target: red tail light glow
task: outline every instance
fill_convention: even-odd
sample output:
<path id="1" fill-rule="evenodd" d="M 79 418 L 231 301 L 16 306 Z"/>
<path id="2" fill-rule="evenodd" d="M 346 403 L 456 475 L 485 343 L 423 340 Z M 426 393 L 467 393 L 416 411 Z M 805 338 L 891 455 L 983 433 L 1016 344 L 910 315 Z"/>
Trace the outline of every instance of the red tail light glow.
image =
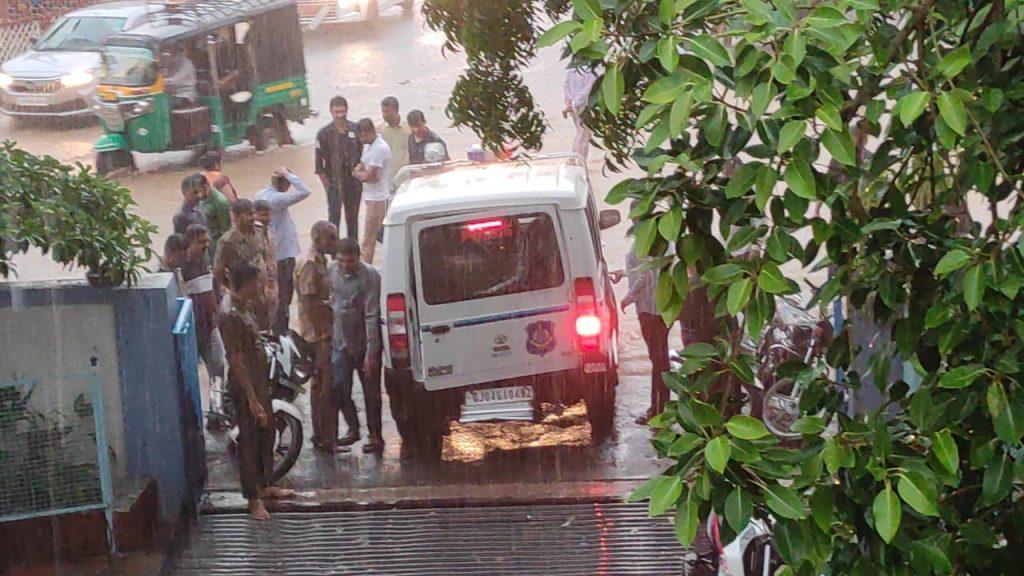
<path id="1" fill-rule="evenodd" d="M 482 232 L 499 229 L 505 227 L 505 221 L 498 219 L 500 220 L 489 220 L 469 223 L 464 228 L 469 232 Z"/>
<path id="2" fill-rule="evenodd" d="M 388 295 L 386 302 L 386 317 L 387 331 L 391 355 L 393 359 L 404 360 L 408 358 L 409 352 L 409 343 L 406 310 L 406 303 L 404 294 L 397 293 Z"/>
<path id="3" fill-rule="evenodd" d="M 576 278 L 574 283 L 576 312 L 575 327 L 581 349 L 596 349 L 599 345 L 598 338 L 601 334 L 603 328 L 601 320 L 597 313 L 597 306 L 593 280 L 588 277 Z"/>

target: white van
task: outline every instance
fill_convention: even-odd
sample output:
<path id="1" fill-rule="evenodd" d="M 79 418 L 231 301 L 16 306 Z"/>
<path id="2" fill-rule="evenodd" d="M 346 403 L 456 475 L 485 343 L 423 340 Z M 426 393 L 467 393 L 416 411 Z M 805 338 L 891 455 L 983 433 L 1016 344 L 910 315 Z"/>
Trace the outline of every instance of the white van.
<path id="1" fill-rule="evenodd" d="M 403 169 L 398 178 L 409 177 L 398 188 L 387 212 L 383 236 L 382 293 L 385 381 L 395 419 L 405 442 L 437 457 L 441 439 L 450 421 L 536 420 L 541 402 L 566 406 L 585 399 L 594 436 L 598 439 L 612 430 L 618 364 L 616 303 L 603 256 L 599 230 L 616 225 L 620 218 L 616 210 L 598 212 L 582 162 L 577 156 L 547 156 L 535 159 L 497 163 L 449 162 Z"/>

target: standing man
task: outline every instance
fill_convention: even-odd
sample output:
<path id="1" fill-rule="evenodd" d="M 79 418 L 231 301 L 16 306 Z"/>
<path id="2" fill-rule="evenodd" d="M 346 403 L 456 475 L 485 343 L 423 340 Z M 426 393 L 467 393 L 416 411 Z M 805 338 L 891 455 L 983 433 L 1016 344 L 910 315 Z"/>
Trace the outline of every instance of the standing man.
<path id="1" fill-rule="evenodd" d="M 176 109 L 191 107 L 198 99 L 196 68 L 180 47 L 172 46 L 160 56 L 163 67 L 163 76 L 167 94 L 170 96 L 172 107 Z"/>
<path id="2" fill-rule="evenodd" d="M 386 175 L 389 186 L 393 184 L 395 174 L 409 162 L 409 137 L 412 133 L 407 125 L 402 125 L 398 98 L 389 96 L 382 100 L 381 105 L 382 116 L 384 121 L 378 125 L 377 130 L 391 150 L 392 160 Z"/>
<path id="3" fill-rule="evenodd" d="M 336 442 L 341 446 L 350 446 L 360 439 L 359 424 L 356 407 L 352 399 L 353 374 L 358 373 L 363 388 L 369 441 L 363 447 L 363 453 L 382 453 L 384 446 L 382 434 L 380 374 L 381 366 L 380 295 L 380 276 L 373 267 L 360 261 L 359 246 L 353 239 L 340 240 L 337 259 L 328 266 L 331 288 L 331 299 L 334 316 L 332 351 L 333 387 L 348 428 L 347 434 Z"/>
<path id="4" fill-rule="evenodd" d="M 222 170 L 222 158 L 219 152 L 211 151 L 203 155 L 199 161 L 199 165 L 203 170 L 203 174 L 207 179 L 211 186 L 222 192 L 229 202 L 233 202 L 239 198 L 238 193 L 230 179 Z"/>
<path id="5" fill-rule="evenodd" d="M 199 208 L 206 220 L 210 238 L 213 245 L 231 228 L 231 205 L 227 198 L 218 190 L 212 187 L 206 177 L 202 174 L 197 174 L 191 177 L 195 180 L 195 185 L 199 187 L 199 195 L 200 199 Z"/>
<path id="6" fill-rule="evenodd" d="M 637 418 L 636 423 L 646 425 L 650 419 L 664 411 L 665 405 L 670 397 L 670 392 L 661 375 L 670 370 L 668 342 L 669 329 L 665 324 L 655 305 L 655 293 L 657 282 L 656 272 L 652 269 L 648 270 L 639 270 L 642 263 L 636 254 L 636 240 L 628 252 L 626 259 L 626 268 L 629 285 L 629 290 L 622 300 L 620 306 L 623 312 L 631 305 L 635 306 L 643 336 L 652 365 L 651 382 L 651 406 L 644 415 Z"/>
<path id="7" fill-rule="evenodd" d="M 410 165 L 447 161 L 450 159 L 445 141 L 428 128 L 423 112 L 419 110 L 411 110 L 406 119 L 411 132 L 408 138 L 409 160 Z"/>
<path id="8" fill-rule="evenodd" d="M 245 260 L 238 260 L 233 263 L 228 274 L 230 299 L 228 307 L 220 316 L 219 321 L 229 364 L 229 393 L 236 401 L 236 421 L 239 429 L 238 444 L 238 457 L 242 494 L 248 501 L 248 507 L 251 517 L 264 522 L 270 518 L 262 499 L 288 497 L 293 491 L 272 487 L 273 454 L 275 434 L 266 354 L 259 340 L 259 302 L 261 298 L 260 271 Z"/>
<path id="9" fill-rule="evenodd" d="M 270 313 L 268 296 L 271 276 L 276 279 L 276 263 L 272 259 L 268 244 L 255 225 L 253 204 L 250 200 L 242 198 L 232 204 L 233 227 L 218 241 L 213 264 L 213 274 L 222 286 L 228 286 L 229 270 L 237 263 L 244 262 L 256 270 L 258 274 L 257 282 L 262 296 L 255 304 L 254 312 L 258 312 L 257 316 L 261 329 L 269 329 Z"/>
<path id="10" fill-rule="evenodd" d="M 296 259 L 301 253 L 297 231 L 289 211 L 289 207 L 310 197 L 311 191 L 300 178 L 285 167 L 280 167 L 273 172 L 271 178 L 271 186 L 261 190 L 255 195 L 256 200 L 265 202 L 269 205 L 270 213 L 269 231 L 276 258 L 276 275 L 278 288 L 277 307 L 274 324 L 274 333 L 283 334 L 288 331 L 289 321 L 289 311 L 292 299 Z"/>
<path id="11" fill-rule="evenodd" d="M 392 161 L 392 153 L 387 143 L 376 131 L 372 121 L 367 117 L 358 122 L 359 137 L 364 146 L 360 161 L 353 174 L 363 185 L 363 198 L 366 206 L 365 213 L 365 225 L 362 241 L 362 256 L 365 263 L 372 264 L 378 235 L 385 217 L 390 190 L 389 172 Z"/>
<path id="12" fill-rule="evenodd" d="M 338 429 L 338 407 L 331 385 L 331 347 L 333 323 L 332 309 L 330 304 L 331 290 L 328 274 L 328 261 L 337 251 L 339 239 L 337 227 L 326 221 L 318 221 L 311 229 L 311 245 L 303 258 L 299 260 L 295 275 L 301 337 L 316 346 L 316 366 L 310 393 L 313 429 L 313 447 L 320 451 L 329 452 L 338 451 L 335 445 Z"/>
<path id="13" fill-rule="evenodd" d="M 267 304 L 270 316 L 267 326 L 273 328 L 276 316 L 278 293 L 277 262 L 273 240 L 270 234 L 271 213 L 270 204 L 263 200 L 253 200 L 254 214 L 254 224 L 258 235 L 265 245 L 266 268 L 268 272 L 267 281 L 265 288 Z"/>
<path id="14" fill-rule="evenodd" d="M 340 227 L 342 206 L 344 205 L 347 237 L 356 240 L 358 235 L 358 214 L 362 188 L 360 182 L 353 177 L 353 170 L 359 159 L 361 147 L 358 140 L 356 124 L 347 120 L 348 106 L 347 100 L 341 96 L 335 96 L 330 103 L 332 122 L 318 132 L 315 162 L 316 171 L 327 194 L 330 222 Z"/>
<path id="15" fill-rule="evenodd" d="M 586 109 L 590 92 L 596 80 L 594 73 L 581 67 L 572 67 L 567 69 L 564 84 L 564 108 L 562 112 L 563 118 L 571 116 L 576 128 L 576 133 L 571 150 L 582 157 L 585 163 L 588 159 L 591 131 L 584 124 L 581 119 L 582 112 Z"/>
<path id="16" fill-rule="evenodd" d="M 184 283 L 184 293 L 193 301 L 197 345 L 198 351 L 205 365 L 212 389 L 222 389 L 220 382 L 224 375 L 225 353 L 220 333 L 217 328 L 218 304 L 214 286 L 210 255 L 211 239 L 209 230 L 201 224 L 193 224 L 187 229 L 186 236 L 188 243 L 185 261 L 181 269 L 182 279 Z"/>
<path id="17" fill-rule="evenodd" d="M 182 179 L 180 187 L 183 198 L 183 202 L 177 213 L 172 218 L 173 229 L 175 234 L 185 234 L 189 225 L 196 224 L 207 225 L 207 221 L 200 208 L 201 195 L 205 180 L 201 175 L 191 175 Z"/>

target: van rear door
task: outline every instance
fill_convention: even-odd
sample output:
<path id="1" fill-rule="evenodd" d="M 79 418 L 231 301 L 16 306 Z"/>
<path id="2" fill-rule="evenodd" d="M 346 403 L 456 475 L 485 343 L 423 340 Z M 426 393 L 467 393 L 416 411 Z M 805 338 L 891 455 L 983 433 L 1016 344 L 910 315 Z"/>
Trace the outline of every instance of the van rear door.
<path id="1" fill-rule="evenodd" d="M 433 390 L 465 386 L 570 369 L 578 366 L 573 337 L 572 282 L 556 208 L 535 206 L 524 209 L 505 209 L 420 221 L 413 225 L 415 273 L 417 283 L 420 351 L 426 389 Z"/>

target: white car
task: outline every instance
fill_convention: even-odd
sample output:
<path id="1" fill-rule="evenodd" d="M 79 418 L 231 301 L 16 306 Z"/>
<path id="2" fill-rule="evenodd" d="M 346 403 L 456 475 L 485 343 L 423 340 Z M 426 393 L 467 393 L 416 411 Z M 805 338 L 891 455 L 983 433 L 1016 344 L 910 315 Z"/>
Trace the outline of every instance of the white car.
<path id="1" fill-rule="evenodd" d="M 381 300 L 384 343 L 385 384 L 392 403 L 392 411 L 404 440 L 433 459 L 440 455 L 441 438 L 451 421 L 536 420 L 542 403 L 566 406 L 585 400 L 594 438 L 600 439 L 612 430 L 618 365 L 616 304 L 602 250 L 600 230 L 616 225 L 621 218 L 616 210 L 598 211 L 582 161 L 578 156 L 549 156 L 525 161 L 489 163 L 449 162 L 402 169 L 397 180 L 405 176 L 389 206 L 384 226 Z"/>
<path id="2" fill-rule="evenodd" d="M 414 0 L 298 0 L 300 20 L 304 26 L 310 29 L 315 29 L 322 24 L 337 24 L 373 20 L 383 11 L 400 6 L 408 13 L 412 10 Z"/>
<path id="3" fill-rule="evenodd" d="M 148 2 L 134 0 L 129 2 L 116 2 L 104 3 L 73 11 L 59 18 L 28 51 L 0 65 L 0 111 L 10 116 L 28 116 L 61 117 L 91 114 L 104 41 L 111 35 L 131 28 L 145 21 L 148 13 L 160 9 L 158 5 L 150 6 Z"/>

